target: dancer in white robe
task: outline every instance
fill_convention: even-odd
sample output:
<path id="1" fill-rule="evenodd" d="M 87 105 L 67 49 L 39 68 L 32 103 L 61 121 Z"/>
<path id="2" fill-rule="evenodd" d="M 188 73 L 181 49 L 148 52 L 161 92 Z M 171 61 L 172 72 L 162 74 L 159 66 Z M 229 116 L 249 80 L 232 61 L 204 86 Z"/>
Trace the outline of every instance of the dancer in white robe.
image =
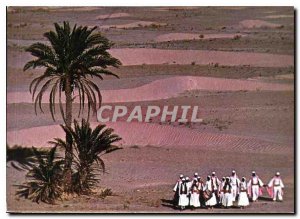
<path id="1" fill-rule="evenodd" d="M 244 207 L 249 205 L 249 201 L 247 191 L 248 191 L 247 188 L 247 184 L 246 179 L 247 178 L 243 177 L 240 183 L 239 187 L 240 189 L 238 201 L 238 206 L 242 208 L 244 208 Z"/>
<path id="2" fill-rule="evenodd" d="M 232 174 L 230 178 L 231 185 L 232 187 L 232 191 L 233 201 L 236 201 L 236 198 L 238 194 L 238 186 L 240 182 L 240 180 L 237 175 L 235 169 L 234 171 L 233 169 Z"/>
<path id="3" fill-rule="evenodd" d="M 226 177 L 225 183 L 223 187 L 223 192 L 224 194 L 222 198 L 222 206 L 226 207 L 227 208 L 233 205 L 233 204 L 232 187 L 230 182 L 230 178 L 228 177 Z"/>
<path id="4" fill-rule="evenodd" d="M 219 200 L 221 204 L 222 202 L 222 201 L 224 194 L 223 188 L 225 184 L 225 179 L 226 181 L 225 177 L 222 177 L 221 182 L 219 186 L 219 196 L 220 200 Z"/>
<path id="5" fill-rule="evenodd" d="M 264 185 L 262 181 L 257 175 L 255 171 L 252 171 L 252 176 L 248 183 L 248 193 L 251 198 L 253 202 L 256 202 L 258 198 L 258 197 L 262 195 L 262 189 L 263 185 Z"/>
<path id="6" fill-rule="evenodd" d="M 278 200 L 279 201 L 283 201 L 283 191 L 284 185 L 279 172 L 277 172 L 273 178 L 272 178 L 268 184 L 268 189 L 267 189 L 270 196 L 273 200 L 274 201 Z"/>
<path id="7" fill-rule="evenodd" d="M 193 182 L 191 182 L 189 177 L 186 177 L 185 180 L 186 181 L 188 190 L 190 190 L 192 183 Z"/>
<path id="8" fill-rule="evenodd" d="M 176 183 L 173 189 L 174 193 L 175 191 L 173 201 L 174 205 L 178 205 L 179 199 L 179 190 L 180 184 L 181 184 L 184 177 L 182 174 L 179 176 L 179 178 Z"/>
<path id="9" fill-rule="evenodd" d="M 189 205 L 189 196 L 188 198 L 189 191 L 189 187 L 188 189 L 186 178 L 183 178 L 182 183 L 179 184 L 179 199 L 178 206 L 179 206 L 181 210 L 185 209 L 185 207 Z"/>
<path id="10" fill-rule="evenodd" d="M 207 176 L 207 180 L 204 187 L 204 193 L 206 190 L 210 190 L 208 191 L 212 193 L 212 194 L 211 198 L 205 202 L 206 206 L 207 207 L 212 209 L 217 203 L 216 197 L 213 191 L 213 184 L 211 180 L 211 177 L 209 176 Z"/>
<path id="11" fill-rule="evenodd" d="M 190 206 L 192 206 L 192 210 L 194 208 L 200 207 L 199 190 L 199 184 L 196 177 L 195 179 L 194 177 L 190 190 Z"/>
<path id="12" fill-rule="evenodd" d="M 211 181 L 212 179 L 213 186 L 213 190 L 215 194 L 217 200 L 217 204 L 221 203 L 220 202 L 219 193 L 220 189 L 219 191 L 220 183 L 221 183 L 217 176 L 216 177 L 216 173 L 214 172 L 212 172 Z"/>
<path id="13" fill-rule="evenodd" d="M 200 204 L 201 206 L 205 206 L 205 201 L 203 197 L 203 193 L 205 185 L 205 184 L 200 176 L 198 176 L 197 179 L 198 183 L 199 197 Z"/>
<path id="14" fill-rule="evenodd" d="M 189 177 L 186 177 L 185 179 L 187 186 L 188 191 L 190 192 L 191 186 L 192 186 L 192 182 Z M 190 193 L 188 193 L 188 207 L 190 204 Z"/>

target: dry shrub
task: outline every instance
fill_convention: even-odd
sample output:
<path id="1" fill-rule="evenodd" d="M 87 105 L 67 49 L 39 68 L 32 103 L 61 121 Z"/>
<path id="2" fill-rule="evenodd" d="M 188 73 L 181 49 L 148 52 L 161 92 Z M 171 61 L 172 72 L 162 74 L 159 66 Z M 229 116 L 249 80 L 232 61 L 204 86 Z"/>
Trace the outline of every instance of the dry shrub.
<path id="1" fill-rule="evenodd" d="M 113 194 L 112 190 L 109 188 L 105 188 L 101 190 L 99 196 L 101 199 L 104 199 L 108 196 L 112 196 Z"/>
<path id="2" fill-rule="evenodd" d="M 233 38 L 233 40 L 237 40 L 241 39 L 242 36 L 240 35 L 235 35 Z"/>

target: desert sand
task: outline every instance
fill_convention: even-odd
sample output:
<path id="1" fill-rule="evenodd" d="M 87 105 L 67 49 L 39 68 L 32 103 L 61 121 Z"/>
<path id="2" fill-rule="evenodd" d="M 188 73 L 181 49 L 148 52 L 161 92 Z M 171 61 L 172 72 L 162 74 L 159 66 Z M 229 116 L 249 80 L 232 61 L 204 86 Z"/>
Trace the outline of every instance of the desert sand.
<path id="1" fill-rule="evenodd" d="M 241 21 L 240 23 L 243 27 L 248 28 L 277 28 L 281 26 L 280 24 L 277 24 L 269 22 L 262 20 L 243 20 L 245 21 Z"/>
<path id="2" fill-rule="evenodd" d="M 247 35 L 235 34 L 204 34 L 206 35 L 199 33 L 172 33 L 168 34 L 165 34 L 158 36 L 155 40 L 158 42 L 172 41 L 185 40 L 206 39 L 212 39 L 225 38 L 229 38 L 233 39 L 236 35 L 237 36 L 243 37 Z"/>
<path id="3" fill-rule="evenodd" d="M 134 22 L 133 22 L 125 24 L 108 25 L 101 25 L 100 28 L 101 29 L 118 28 L 116 29 L 130 29 L 140 27 L 158 26 L 165 26 L 166 24 L 167 23 L 162 23 L 147 21 L 136 21 Z M 122 15 L 121 17 L 123 17 Z"/>
<path id="4" fill-rule="evenodd" d="M 179 64 L 184 65 L 189 64 L 208 65 L 241 66 L 264 67 L 286 67 L 293 66 L 294 63 L 293 56 L 289 55 L 243 52 L 216 51 L 196 50 L 175 50 L 140 48 L 124 48 L 120 49 L 111 49 L 110 52 L 113 56 L 121 60 L 123 66 L 135 65 L 151 65 L 174 64 Z M 14 59 L 8 61 L 8 65 L 20 68 L 33 57 L 29 54 L 11 52 Z"/>
<path id="5" fill-rule="evenodd" d="M 110 14 L 100 15 L 95 18 L 98 20 L 106 19 L 110 19 L 117 18 L 126 17 L 131 16 L 127 13 L 113 13 L 115 14 Z"/>
<path id="6" fill-rule="evenodd" d="M 164 79 L 156 80 L 145 85 L 135 88 L 115 90 L 107 90 L 103 91 L 103 103 L 127 102 L 142 101 L 152 100 L 165 99 L 177 96 L 185 91 L 193 90 L 214 91 L 244 91 L 265 90 L 282 91 L 287 90 L 292 91 L 295 87 L 291 84 L 266 83 L 253 80 L 222 79 L 203 77 L 181 76 L 171 77 Z M 32 103 L 32 96 L 29 92 L 25 92 L 9 92 L 7 103 Z M 49 103 L 49 92 L 44 95 L 43 103 Z M 79 103 L 78 97 L 74 102 Z M 62 102 L 66 102 L 63 99 Z"/>
<path id="7" fill-rule="evenodd" d="M 10 147 L 16 144 L 26 147 L 49 147 L 48 141 L 56 137 L 65 137 L 59 125 L 63 122 L 58 112 L 54 122 L 48 109 L 47 93 L 42 105 L 45 113 L 34 114 L 34 106 L 28 88 L 31 80 L 42 73 L 41 69 L 23 73 L 22 68 L 32 57 L 24 52 L 24 48 L 34 42 L 45 42 L 42 34 L 52 28 L 52 23 L 67 19 L 74 23 L 91 26 L 97 25 L 104 35 L 115 43 L 110 53 L 122 61 L 123 66 L 118 69 L 113 69 L 121 78 L 105 77 L 105 81 L 95 81 L 101 89 L 104 104 L 113 105 L 124 105 L 131 109 L 138 104 L 144 107 L 149 105 L 164 106 L 186 105 L 199 106 L 199 115 L 204 121 L 200 123 L 172 123 L 169 118 L 163 123 L 157 118 L 153 118 L 150 123 L 125 122 L 125 118 L 115 123 L 109 122 L 105 125 L 113 128 L 123 139 L 118 143 L 123 149 L 103 156 L 108 172 L 102 176 L 98 188 L 112 188 L 113 195 L 101 200 L 97 195 L 76 197 L 69 200 L 58 201 L 55 205 L 37 204 L 15 196 L 16 184 L 22 183 L 26 172 L 17 171 L 7 163 L 7 211 L 12 212 L 131 212 L 190 213 L 291 213 L 295 211 L 294 204 L 295 180 L 294 171 L 294 103 L 294 13 L 293 8 L 285 7 L 262 8 L 234 7 L 217 7 L 199 8 L 195 7 L 107 8 L 94 7 L 88 8 L 56 8 L 8 8 L 7 91 L 7 143 Z M 272 202 L 265 191 L 257 203 L 251 203 L 249 207 L 243 210 L 236 208 L 224 209 L 216 208 L 212 210 L 202 209 L 179 211 L 171 205 L 174 184 L 181 173 L 190 176 L 196 171 L 204 178 L 214 170 L 219 177 L 229 175 L 232 169 L 236 170 L 239 177 L 245 176 L 249 179 L 252 169 L 256 171 L 265 184 L 269 181 L 276 171 L 280 171 L 285 185 L 284 203 Z M 94 113 L 90 119 L 92 126 L 99 124 Z M 74 118 L 77 118 L 78 104 L 75 98 L 74 103 Z M 234 39 L 234 35 L 241 35 L 241 38 Z M 203 39 L 199 38 L 199 33 L 203 35 Z"/>

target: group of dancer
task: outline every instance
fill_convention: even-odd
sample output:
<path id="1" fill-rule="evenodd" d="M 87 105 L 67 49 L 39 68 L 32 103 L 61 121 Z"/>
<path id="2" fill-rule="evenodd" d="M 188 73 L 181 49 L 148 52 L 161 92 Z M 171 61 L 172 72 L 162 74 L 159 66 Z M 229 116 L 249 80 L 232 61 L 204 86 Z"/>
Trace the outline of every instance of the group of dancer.
<path id="1" fill-rule="evenodd" d="M 283 201 L 283 191 L 284 185 L 279 173 L 278 171 L 266 186 L 254 171 L 252 171 L 252 175 L 248 183 L 245 177 L 239 178 L 235 170 L 232 170 L 231 176 L 222 178 L 221 180 L 217 177 L 215 172 L 207 176 L 206 183 L 196 172 L 192 180 L 188 177 L 181 174 L 173 190 L 175 192 L 174 199 L 174 203 L 181 211 L 187 207 L 196 208 L 203 207 L 212 209 L 215 206 L 221 206 L 227 208 L 234 205 L 234 201 L 241 209 L 249 205 L 249 199 L 254 202 L 257 202 L 258 197 L 262 195 L 262 189 L 265 187 L 273 201 Z"/>

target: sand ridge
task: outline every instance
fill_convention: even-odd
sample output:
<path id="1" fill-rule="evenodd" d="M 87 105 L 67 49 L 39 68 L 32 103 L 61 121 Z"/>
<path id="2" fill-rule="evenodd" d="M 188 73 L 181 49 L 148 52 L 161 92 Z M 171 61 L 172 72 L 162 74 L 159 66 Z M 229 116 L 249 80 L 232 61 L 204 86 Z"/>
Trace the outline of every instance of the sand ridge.
<path id="1" fill-rule="evenodd" d="M 123 29 L 129 29 L 143 27 L 156 26 L 154 27 L 160 26 L 164 26 L 168 25 L 166 23 L 162 23 L 149 21 L 137 21 L 133 22 L 125 24 L 106 25 L 100 25 L 99 28 L 102 29 L 108 29 L 112 28 Z"/>
<path id="2" fill-rule="evenodd" d="M 262 20 L 243 20 L 245 21 L 241 21 L 240 24 L 242 27 L 251 29 L 252 28 L 278 28 L 282 26 L 282 25 L 269 22 Z"/>
<path id="3" fill-rule="evenodd" d="M 158 42 L 174 41 L 185 40 L 197 40 L 202 39 L 204 40 L 209 39 L 228 38 L 232 38 L 232 39 L 236 36 L 245 37 L 246 35 L 247 34 L 243 34 L 235 33 L 237 34 L 231 33 L 222 33 L 210 34 L 192 33 L 170 33 L 168 34 L 163 34 L 155 38 L 155 41 Z"/>
<path id="4" fill-rule="evenodd" d="M 113 49 L 109 50 L 110 54 L 120 60 L 123 66 L 137 65 L 141 65 L 145 64 L 149 65 L 160 64 L 191 64 L 204 65 L 215 64 L 227 66 L 242 66 L 244 65 L 256 67 L 289 67 L 294 65 L 294 56 L 290 55 L 284 55 L 249 52 L 236 52 L 222 51 L 200 50 L 170 50 L 162 49 L 140 48 L 123 48 L 119 49 Z M 14 58 L 8 60 L 7 65 L 11 66 L 23 68 L 26 62 L 30 61 L 33 57 L 27 53 L 13 52 L 10 53 Z"/>
<path id="5" fill-rule="evenodd" d="M 190 76 L 176 76 L 153 81 L 147 84 L 135 88 L 112 90 L 102 90 L 103 103 L 124 102 L 144 101 L 148 100 L 167 99 L 165 98 L 175 97 L 186 91 L 193 90 L 220 91 L 240 91 L 272 90 L 276 91 L 285 90 L 292 90 L 294 89 L 293 85 L 288 84 L 270 83 L 248 80 L 230 79 Z M 32 101 L 32 97 L 29 92 L 16 92 L 7 92 L 7 104 L 24 102 L 31 103 Z M 42 102 L 47 104 L 49 101 L 49 92 L 46 92 Z M 74 102 L 78 102 L 79 100 L 75 98 Z"/>
<path id="6" fill-rule="evenodd" d="M 167 147 L 176 148 L 174 147 L 185 148 L 196 148 L 215 151 L 220 150 L 226 150 L 249 152 L 272 153 L 279 154 L 290 153 L 291 147 L 255 138 L 226 134 L 203 132 L 192 130 L 186 127 L 173 127 L 168 125 L 164 125 L 134 122 L 130 123 L 124 122 L 108 122 L 107 125 L 115 130 L 115 133 L 122 136 L 122 140 L 117 145 L 129 146 L 136 145 L 140 146 Z M 57 125 L 52 125 L 48 126 L 36 127 L 7 132 L 7 140 L 9 145 L 19 144 L 25 146 L 35 146 L 37 147 L 50 146 L 47 142 L 56 137 L 60 138 L 64 138 L 64 131 Z M 90 124 L 94 127 L 99 124 L 94 122 Z M 36 136 L 33 140 L 32 135 Z"/>
<path id="7" fill-rule="evenodd" d="M 122 49 L 111 49 L 110 51 L 111 55 L 121 60 L 123 65 L 160 64 L 189 64 L 194 63 L 200 65 L 205 65 L 213 63 L 217 63 L 219 65 L 234 66 L 247 65 L 259 67 L 286 67 L 294 65 L 294 57 L 289 55 L 280 55 L 260 53 L 236 52 L 201 50 L 168 50 L 160 49 L 140 48 L 136 49 L 130 48 L 126 48 Z"/>
<path id="8" fill-rule="evenodd" d="M 96 17 L 96 20 L 101 20 L 108 19 L 119 18 L 131 16 L 127 13 L 114 13 L 112 14 L 108 14 L 100 15 Z"/>
<path id="9" fill-rule="evenodd" d="M 265 16 L 265 18 L 269 18 L 273 19 L 280 18 L 292 18 L 295 16 L 293 15 L 268 15 L 270 16 Z"/>

